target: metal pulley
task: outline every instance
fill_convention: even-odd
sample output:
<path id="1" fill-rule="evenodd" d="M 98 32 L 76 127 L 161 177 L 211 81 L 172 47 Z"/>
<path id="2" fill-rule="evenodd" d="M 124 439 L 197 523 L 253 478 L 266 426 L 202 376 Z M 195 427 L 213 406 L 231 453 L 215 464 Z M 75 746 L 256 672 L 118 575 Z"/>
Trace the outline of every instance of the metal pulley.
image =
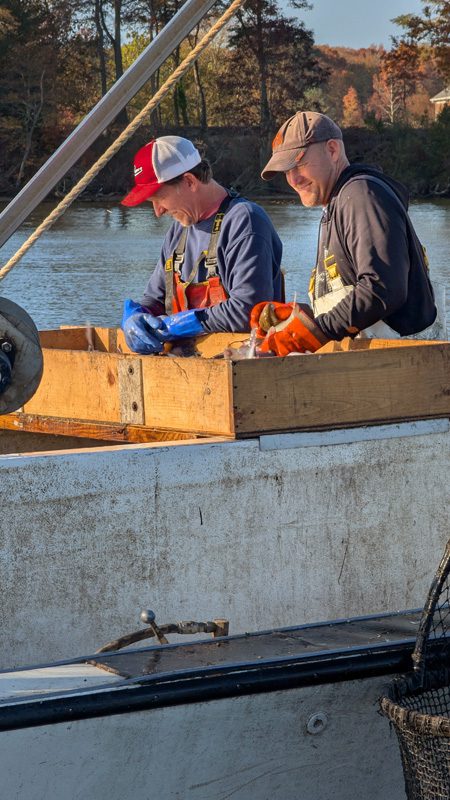
<path id="1" fill-rule="evenodd" d="M 0 414 L 6 414 L 17 410 L 32 397 L 39 385 L 42 376 L 43 366 L 43 358 L 38 331 L 31 317 L 17 304 L 5 298 L 0 297 Z"/>

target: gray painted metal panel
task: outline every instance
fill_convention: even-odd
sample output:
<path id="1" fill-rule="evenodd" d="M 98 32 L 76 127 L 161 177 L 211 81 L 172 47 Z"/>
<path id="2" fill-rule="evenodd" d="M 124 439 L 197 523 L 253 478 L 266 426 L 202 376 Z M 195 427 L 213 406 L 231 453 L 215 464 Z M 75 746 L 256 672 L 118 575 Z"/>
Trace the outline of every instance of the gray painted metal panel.
<path id="1" fill-rule="evenodd" d="M 302 432 L 264 435 L 260 437 L 260 450 L 290 449 L 300 447 L 323 446 L 338 445 L 361 441 L 379 440 L 389 438 L 399 438 L 436 433 L 447 433 L 450 429 L 450 422 L 448 418 L 442 419 L 422 420 L 415 422 L 368 426 L 359 428 L 345 429 L 347 428 L 324 431 Z"/>
<path id="2" fill-rule="evenodd" d="M 3 668 L 70 657 L 89 652 L 135 626 L 142 608 L 153 608 L 159 620 L 229 618 L 231 634 L 236 633 L 422 606 L 435 568 L 448 537 L 450 432 L 397 438 L 262 451 L 257 440 L 164 446 L 136 445 L 58 453 L 0 457 L 0 499 L 2 511 L 0 558 L 2 609 L 1 664 Z"/>
<path id="3" fill-rule="evenodd" d="M 368 679 L 133 713 L 0 734 L 0 758 L 3 797 L 24 800 L 51 800 L 91 798 L 98 800 L 148 800 L 153 797 L 165 800 L 345 800 L 358 797 L 367 800 L 405 800 L 404 786 L 397 741 L 386 720 L 377 713 L 377 700 L 383 692 L 384 678 Z M 323 723 L 319 726 L 313 725 L 318 716 Z"/>

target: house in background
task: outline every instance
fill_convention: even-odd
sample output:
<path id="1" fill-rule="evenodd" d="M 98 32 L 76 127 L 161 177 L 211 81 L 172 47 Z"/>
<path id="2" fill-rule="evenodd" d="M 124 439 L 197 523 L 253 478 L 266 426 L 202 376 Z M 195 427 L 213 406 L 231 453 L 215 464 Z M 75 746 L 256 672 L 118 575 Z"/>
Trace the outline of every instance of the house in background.
<path id="1" fill-rule="evenodd" d="M 435 106 L 435 118 L 437 118 L 445 106 L 450 106 L 450 85 L 448 87 L 434 96 L 430 100 Z"/>

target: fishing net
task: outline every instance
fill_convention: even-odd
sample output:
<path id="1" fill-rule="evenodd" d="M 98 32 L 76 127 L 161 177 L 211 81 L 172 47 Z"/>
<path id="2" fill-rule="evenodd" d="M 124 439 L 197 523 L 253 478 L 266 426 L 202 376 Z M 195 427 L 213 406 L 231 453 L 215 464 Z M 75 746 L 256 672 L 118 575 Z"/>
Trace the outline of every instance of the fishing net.
<path id="1" fill-rule="evenodd" d="M 386 696 L 380 699 L 381 712 L 392 722 L 398 737 L 408 800 L 450 800 L 450 589 L 449 584 L 450 562 L 450 540 L 430 588 L 421 619 L 413 655 L 413 672 L 400 679 L 393 681 Z"/>

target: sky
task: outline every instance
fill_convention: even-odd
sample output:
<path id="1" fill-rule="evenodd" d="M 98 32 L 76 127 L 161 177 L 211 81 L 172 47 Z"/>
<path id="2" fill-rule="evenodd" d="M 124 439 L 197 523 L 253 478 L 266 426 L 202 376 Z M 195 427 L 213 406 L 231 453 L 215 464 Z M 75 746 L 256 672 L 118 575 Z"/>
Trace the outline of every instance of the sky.
<path id="1" fill-rule="evenodd" d="M 421 13 L 424 5 L 420 0 L 311 0 L 313 7 L 312 11 L 302 10 L 296 13 L 284 0 L 283 4 L 287 15 L 298 16 L 305 24 L 305 28 L 314 30 L 314 37 L 317 44 L 339 45 L 354 48 L 368 47 L 372 44 L 381 45 L 388 49 L 391 47 L 390 35 L 399 35 L 402 29 L 389 21 L 395 17 L 405 13 Z"/>

